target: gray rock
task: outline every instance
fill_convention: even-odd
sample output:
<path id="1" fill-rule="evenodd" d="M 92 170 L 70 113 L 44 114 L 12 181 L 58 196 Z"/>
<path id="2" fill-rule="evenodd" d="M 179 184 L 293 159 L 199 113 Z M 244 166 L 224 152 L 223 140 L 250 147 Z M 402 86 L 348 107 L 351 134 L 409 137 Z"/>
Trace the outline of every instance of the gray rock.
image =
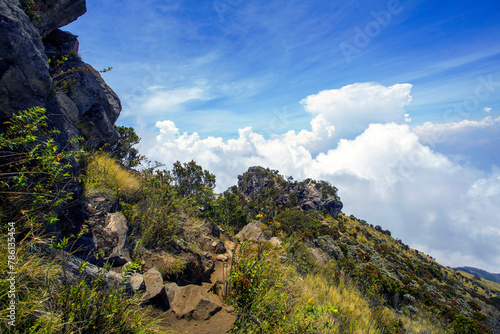
<path id="1" fill-rule="evenodd" d="M 403 297 L 404 302 L 408 304 L 414 304 L 416 301 L 415 297 L 413 297 L 413 296 L 409 294 L 405 294 Z"/>
<path id="2" fill-rule="evenodd" d="M 112 238 L 116 241 L 109 257 L 109 262 L 116 266 L 123 266 L 128 262 L 132 261 L 130 257 L 128 237 L 127 235 L 128 231 L 127 221 L 125 217 L 122 213 L 109 213 L 107 216 L 107 222 L 104 231 L 112 236 L 116 236 L 116 238 Z"/>
<path id="3" fill-rule="evenodd" d="M 207 320 L 222 309 L 222 305 L 218 299 L 213 295 L 207 293 L 201 286 L 193 285 L 188 285 L 183 287 L 172 289 L 175 291 L 173 295 L 172 301 L 170 304 L 172 311 L 176 314 L 178 318 L 183 318 L 197 320 Z"/>
<path id="4" fill-rule="evenodd" d="M 212 247 L 213 251 L 217 254 L 221 254 L 226 253 L 226 249 L 223 242 L 219 240 L 220 241 L 215 241 L 212 243 Z"/>
<path id="5" fill-rule="evenodd" d="M 280 246 L 281 244 L 281 242 L 278 237 L 271 237 L 269 240 L 270 243 L 275 246 Z"/>
<path id="6" fill-rule="evenodd" d="M 172 305 L 175 295 L 180 288 L 176 283 L 168 283 L 164 285 L 169 305 Z"/>
<path id="7" fill-rule="evenodd" d="M 74 35 L 69 32 L 63 31 L 59 29 L 56 29 L 43 39 L 43 41 L 45 48 L 45 52 L 48 58 L 60 57 L 63 56 L 77 56 L 79 49 L 79 43 L 76 35 Z"/>
<path id="8" fill-rule="evenodd" d="M 80 60 L 78 56 L 78 41 L 75 35 L 56 29 L 73 21 L 86 10 L 84 0 L 46 0 L 39 3 L 41 21 L 35 21 L 36 28 L 24 12 L 19 1 L 0 1 L 0 128 L 15 112 L 37 106 L 46 108 L 50 126 L 61 130 L 61 135 L 55 139 L 62 146 L 66 146 L 66 142 L 69 138 L 84 137 L 90 146 L 96 147 L 106 144 L 113 145 L 120 138 L 113 126 L 121 111 L 121 105 L 117 96 L 105 83 L 98 71 Z M 56 71 L 50 70 L 47 54 L 51 56 L 70 55 L 69 59 Z M 63 79 L 70 77 L 73 87 L 67 88 L 62 87 Z M 45 37 L 42 44 L 41 35 Z M 70 69 L 70 73 L 62 74 Z"/>
<path id="9" fill-rule="evenodd" d="M 228 257 L 227 256 L 223 254 L 219 254 L 219 256 L 218 254 L 216 258 L 219 262 L 220 261 L 224 262 L 228 260 Z"/>
<path id="10" fill-rule="evenodd" d="M 85 199 L 84 206 L 88 214 L 88 223 L 93 239 L 94 247 L 98 250 L 104 251 L 104 259 L 100 259 L 98 263 L 102 265 L 103 260 L 107 260 L 114 266 L 121 266 L 131 261 L 128 239 L 128 229 L 126 219 L 121 213 L 116 213 L 117 205 L 117 201 L 112 197 L 107 197 L 103 195 L 97 195 Z"/>
<path id="11" fill-rule="evenodd" d="M 37 2 L 40 9 L 38 12 L 40 17 L 40 21 L 34 21 L 33 24 L 37 29 L 41 36 L 44 37 L 56 29 L 64 26 L 76 20 L 86 12 L 86 0 L 45 0 Z"/>
<path id="12" fill-rule="evenodd" d="M 210 252 L 206 252 L 202 255 L 201 260 L 201 261 L 203 268 L 203 272 L 205 273 L 209 273 L 213 272 L 214 268 L 215 265 L 214 260 Z"/>
<path id="13" fill-rule="evenodd" d="M 17 1 L 0 1 L 0 113 L 1 123 L 19 110 L 43 104 L 43 100 L 49 96 L 52 82 L 49 72 L 49 68 L 43 44 L 37 31 L 33 26 Z"/>
<path id="14" fill-rule="evenodd" d="M 261 241 L 266 240 L 266 239 L 260 227 L 260 222 L 257 221 L 247 224 L 236 236 L 237 239 L 244 240 Z"/>
<path id="15" fill-rule="evenodd" d="M 144 282 L 144 278 L 142 274 L 141 274 L 136 273 L 131 276 L 129 281 L 130 283 L 130 287 L 131 289 L 134 293 L 138 291 L 145 291 L 146 289 L 145 283 Z"/>
<path id="16" fill-rule="evenodd" d="M 161 273 L 155 268 L 150 268 L 147 272 L 143 274 L 143 276 L 146 292 L 145 297 L 146 303 L 152 304 L 160 308 L 164 309 L 168 309 L 169 303 L 167 297 L 166 292 Z"/>

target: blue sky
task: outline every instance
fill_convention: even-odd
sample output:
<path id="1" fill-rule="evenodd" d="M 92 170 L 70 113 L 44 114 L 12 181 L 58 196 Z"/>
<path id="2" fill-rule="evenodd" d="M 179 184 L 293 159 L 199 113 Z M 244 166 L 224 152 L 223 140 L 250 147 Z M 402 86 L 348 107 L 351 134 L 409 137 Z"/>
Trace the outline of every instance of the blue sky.
<path id="1" fill-rule="evenodd" d="M 81 57 L 97 69 L 113 66 L 114 70 L 102 76 L 120 97 L 124 108 L 117 124 L 134 127 L 142 139 L 140 150 L 150 157 L 170 165 L 176 160 L 194 159 L 217 175 L 220 190 L 237 182 L 236 176 L 252 165 L 265 165 L 299 179 L 309 177 L 326 179 L 338 187 L 347 212 L 389 229 L 404 242 L 429 253 L 446 265 L 473 265 L 500 273 L 500 213 L 496 205 L 500 200 L 500 7 L 499 1 L 285 1 L 235 0 L 185 1 L 87 0 L 88 13 L 64 28 L 79 36 Z"/>

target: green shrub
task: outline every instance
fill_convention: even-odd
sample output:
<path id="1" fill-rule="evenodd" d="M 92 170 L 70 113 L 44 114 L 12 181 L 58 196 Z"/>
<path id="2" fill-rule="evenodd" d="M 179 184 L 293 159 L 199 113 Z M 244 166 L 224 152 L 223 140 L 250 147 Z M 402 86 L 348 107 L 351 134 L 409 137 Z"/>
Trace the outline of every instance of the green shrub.
<path id="1" fill-rule="evenodd" d="M 69 162 L 82 151 L 64 150 L 57 145 L 54 139 L 61 131 L 48 128 L 47 117 L 43 108 L 37 107 L 15 113 L 7 123 L 6 131 L 0 134 L 0 218 L 2 222 L 11 221 L 17 222 L 17 231 L 25 231 L 31 229 L 38 229 L 57 221 L 58 209 L 65 203 L 72 199 L 73 178 L 70 173 L 72 167 Z M 77 141 L 81 139 L 74 139 L 69 143 Z"/>
<path id="2" fill-rule="evenodd" d="M 160 247 L 168 245 L 177 232 L 180 225 L 180 216 L 193 208 L 192 198 L 178 196 L 177 188 L 172 185 L 173 178 L 168 171 L 160 170 L 154 171 L 150 169 L 143 171 L 142 175 L 143 179 L 142 188 L 139 192 L 139 200 L 128 203 L 121 203 L 124 213 L 133 231 L 132 239 L 140 237 L 141 246 L 147 247 Z"/>
<path id="3" fill-rule="evenodd" d="M 288 235 L 297 234 L 297 233 L 309 238 L 317 235 L 319 230 L 321 226 L 321 213 L 314 211 L 303 211 L 295 209 L 286 209 L 281 212 L 275 217 L 275 221 L 279 222 L 283 231 Z"/>

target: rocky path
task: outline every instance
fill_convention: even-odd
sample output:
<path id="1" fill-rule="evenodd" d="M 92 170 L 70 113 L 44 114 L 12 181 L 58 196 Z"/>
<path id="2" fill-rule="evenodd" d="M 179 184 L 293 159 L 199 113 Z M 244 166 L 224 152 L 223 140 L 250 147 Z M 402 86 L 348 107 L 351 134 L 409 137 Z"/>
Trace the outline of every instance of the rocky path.
<path id="1" fill-rule="evenodd" d="M 210 282 L 205 282 L 201 285 L 193 285 L 179 286 L 175 283 L 169 283 L 165 284 L 159 281 L 159 273 L 153 269 L 144 274 L 144 278 L 146 293 L 157 293 L 161 296 L 162 292 L 160 286 L 163 285 L 166 298 L 165 303 L 168 303 L 169 310 L 158 314 L 160 319 L 159 324 L 161 330 L 167 333 L 212 334 L 219 334 L 228 333 L 233 325 L 237 318 L 234 307 L 224 304 L 223 296 L 227 293 L 228 285 L 228 277 L 230 270 L 229 264 L 232 256 L 232 252 L 228 251 L 224 254 L 211 254 L 216 260 L 214 264 L 214 270 L 210 278 Z M 226 245 L 226 249 L 230 249 L 234 246 L 229 240 Z M 158 296 L 153 297 L 151 295 L 147 297 L 158 300 Z M 156 275 L 156 281 L 151 277 Z"/>

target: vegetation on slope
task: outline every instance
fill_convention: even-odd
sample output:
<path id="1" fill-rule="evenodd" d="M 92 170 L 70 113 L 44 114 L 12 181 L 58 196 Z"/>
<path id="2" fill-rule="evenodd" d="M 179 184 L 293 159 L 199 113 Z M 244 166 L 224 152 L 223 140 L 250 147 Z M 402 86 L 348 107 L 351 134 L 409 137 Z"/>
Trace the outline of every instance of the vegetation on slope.
<path id="1" fill-rule="evenodd" d="M 232 237 L 252 220 L 258 221 L 265 236 L 277 236 L 283 243 L 242 241 L 235 250 L 226 302 L 234 304 L 239 317 L 233 329 L 235 333 L 439 333 L 490 333 L 498 316 L 499 288 L 441 266 L 430 258 L 392 238 L 390 232 L 340 212 L 341 205 L 336 188 L 323 181 L 306 180 L 299 182 L 283 178 L 276 172 L 257 167 L 242 176 L 238 185 L 220 194 L 214 193 L 215 176 L 194 162 L 175 163 L 170 171 L 158 166 L 134 170 L 143 159 L 133 147 L 139 140 L 132 128 L 122 128 L 122 142 L 106 151 L 88 153 L 58 149 L 50 138 L 58 133 L 48 129 L 42 109 L 35 108 L 16 115 L 0 138 L 1 163 L 0 184 L 2 231 L 7 232 L 10 222 L 16 223 L 18 272 L 17 316 L 19 329 L 36 333 L 99 333 L 103 332 L 130 333 L 154 332 L 158 330 L 138 295 L 131 296 L 122 289 L 105 285 L 104 268 L 100 279 L 87 280 L 83 274 L 67 278 L 65 263 L 72 244 L 89 233 L 83 224 L 51 241 L 38 235 L 43 231 L 63 231 L 65 208 L 95 195 L 115 200 L 119 210 L 127 217 L 134 265 L 140 271 L 140 260 L 161 257 L 167 259 L 163 274 L 173 280 L 184 278 L 189 269 L 177 253 L 180 248 L 199 255 L 201 246 L 186 237 L 186 229 L 195 227 L 207 221 L 224 229 Z M 9 285 L 4 280 L 0 288 L 0 317 L 6 320 Z M 74 172 L 77 159 L 83 168 L 81 174 Z M 37 243 L 52 245 L 53 251 L 46 252 L 47 247 L 37 247 Z M 4 262 L 0 270 L 5 278 L 9 269 Z M 13 330 L 3 321 L 2 333 Z M 1 251 L 4 258 L 9 256 L 4 246 Z"/>

